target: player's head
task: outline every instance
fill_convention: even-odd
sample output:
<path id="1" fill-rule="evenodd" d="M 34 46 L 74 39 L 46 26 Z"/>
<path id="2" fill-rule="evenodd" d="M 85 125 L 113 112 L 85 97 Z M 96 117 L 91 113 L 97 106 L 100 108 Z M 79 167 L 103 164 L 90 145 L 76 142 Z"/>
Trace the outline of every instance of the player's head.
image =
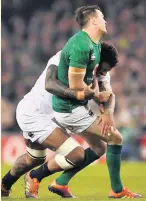
<path id="1" fill-rule="evenodd" d="M 101 45 L 101 55 L 100 62 L 99 66 L 97 70 L 97 75 L 101 74 L 102 75 L 106 75 L 106 73 L 112 69 L 114 67 L 115 67 L 118 62 L 118 53 L 116 48 L 112 45 L 105 42 L 102 42 Z"/>
<path id="2" fill-rule="evenodd" d="M 106 21 L 104 20 L 104 16 L 100 9 L 97 5 L 90 5 L 88 6 L 84 6 L 77 9 L 76 8 L 75 14 L 76 12 L 76 20 L 79 25 L 81 29 L 85 28 L 90 25 L 96 29 L 102 32 L 103 33 L 107 32 L 106 31 Z"/>

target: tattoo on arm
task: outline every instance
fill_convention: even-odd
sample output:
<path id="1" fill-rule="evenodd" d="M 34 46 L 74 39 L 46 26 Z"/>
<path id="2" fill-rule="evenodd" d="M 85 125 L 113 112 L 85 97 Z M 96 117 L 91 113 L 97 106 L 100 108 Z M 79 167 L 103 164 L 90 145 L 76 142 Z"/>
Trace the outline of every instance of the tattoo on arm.
<path id="1" fill-rule="evenodd" d="M 79 91 L 80 90 L 72 89 L 68 88 L 67 86 L 60 82 L 57 78 L 57 66 L 52 64 L 53 65 L 50 65 L 48 69 L 46 74 L 45 87 L 46 91 L 62 98 L 69 99 L 78 100 L 77 98 L 77 94 Z M 91 99 L 94 95 L 95 94 L 91 94 L 91 92 L 85 92 L 85 99 Z"/>
<path id="2" fill-rule="evenodd" d="M 106 89 L 103 82 L 101 81 L 99 81 L 98 84 L 99 88 L 99 92 L 106 91 Z M 96 96 L 92 99 L 99 105 L 99 108 L 101 104 Z M 102 105 L 102 107 L 103 107 L 103 106 Z"/>
<path id="3" fill-rule="evenodd" d="M 69 98 L 76 99 L 76 92 L 75 90 L 71 90 L 71 88 L 69 91 L 68 87 L 61 83 L 57 78 L 57 66 L 52 64 L 52 66 L 51 64 L 47 70 L 45 83 L 45 87 L 46 91 L 47 91 L 53 94 L 62 98 L 67 98 L 67 99 Z"/>

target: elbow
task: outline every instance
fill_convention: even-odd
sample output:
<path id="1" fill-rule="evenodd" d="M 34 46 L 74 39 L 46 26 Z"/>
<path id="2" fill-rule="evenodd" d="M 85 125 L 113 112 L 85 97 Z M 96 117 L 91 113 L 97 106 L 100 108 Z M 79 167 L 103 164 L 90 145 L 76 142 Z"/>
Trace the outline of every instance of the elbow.
<path id="1" fill-rule="evenodd" d="M 51 93 L 53 89 L 53 85 L 51 81 L 49 81 L 45 83 L 45 89 L 46 91 Z"/>

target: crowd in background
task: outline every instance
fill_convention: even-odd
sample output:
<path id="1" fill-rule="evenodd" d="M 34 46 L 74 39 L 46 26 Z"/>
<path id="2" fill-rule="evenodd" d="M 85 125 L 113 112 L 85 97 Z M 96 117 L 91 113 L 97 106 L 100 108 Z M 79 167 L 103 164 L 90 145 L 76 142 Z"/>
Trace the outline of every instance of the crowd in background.
<path id="1" fill-rule="evenodd" d="M 89 4 L 98 4 L 105 15 L 107 23 L 108 34 L 102 39 L 115 45 L 119 52 L 119 61 L 118 66 L 111 71 L 111 82 L 113 90 L 116 95 L 116 103 L 115 118 L 117 127 L 122 131 L 125 142 L 125 156 L 133 150 L 133 146 L 137 146 L 140 142 L 141 137 L 146 135 L 146 48 L 146 22 L 145 18 L 146 14 L 146 0 L 124 0 L 120 1 L 114 0 L 73 0 L 43 0 L 39 1 L 33 0 L 4 0 L 2 3 L 2 37 L 1 41 L 2 51 L 2 79 L 2 131 L 20 131 L 15 119 L 15 111 L 17 104 L 20 100 L 31 88 L 34 83 L 45 67 L 49 58 L 62 48 L 66 42 L 72 35 L 78 31 L 78 27 L 75 21 L 74 15 L 74 11 L 77 7 Z M 132 142 L 130 146 L 128 141 Z"/>

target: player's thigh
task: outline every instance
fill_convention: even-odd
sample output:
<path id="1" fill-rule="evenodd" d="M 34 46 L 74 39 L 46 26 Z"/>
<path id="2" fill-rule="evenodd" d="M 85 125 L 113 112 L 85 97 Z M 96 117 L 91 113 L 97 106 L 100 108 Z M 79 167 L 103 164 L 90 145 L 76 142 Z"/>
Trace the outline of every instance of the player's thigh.
<path id="1" fill-rule="evenodd" d="M 55 151 L 67 140 L 70 136 L 65 132 L 66 131 L 58 127 L 57 127 L 50 133 L 52 134 L 49 134 L 47 138 L 42 142 L 43 147 L 48 148 L 54 151 Z"/>
<path id="2" fill-rule="evenodd" d="M 106 150 L 106 146 L 107 146 L 106 142 L 104 142 L 104 141 L 100 139 L 100 137 L 96 135 L 92 135 L 88 133 L 82 134 L 84 133 L 78 135 L 80 136 L 88 143 L 90 147 L 96 154 L 100 156 L 104 154 Z"/>
<path id="3" fill-rule="evenodd" d="M 26 115 L 25 113 L 21 113 L 23 114 L 19 115 L 19 123 L 21 126 L 22 131 L 23 129 L 23 134 L 24 138 L 30 140 L 28 141 L 32 143 L 32 145 L 30 143 L 30 146 L 36 146 L 36 145 L 40 147 L 48 148 L 54 151 L 66 140 L 70 137 L 69 136 L 65 131 L 66 130 L 61 129 L 57 124 L 52 121 L 52 115 L 48 114 L 40 113 L 31 113 Z"/>
<path id="4" fill-rule="evenodd" d="M 52 115 L 39 113 L 34 114 L 27 114 L 27 116 L 24 112 L 19 119 L 19 121 L 21 124 L 22 130 L 24 131 L 23 134 L 24 138 L 30 140 L 31 143 L 33 147 L 30 151 L 30 147 L 27 148 L 29 152 L 33 153 L 33 149 L 35 145 L 35 153 L 36 151 L 36 145 L 38 149 L 42 147 L 43 147 L 44 151 L 47 147 L 53 151 L 57 151 L 57 153 L 59 153 L 63 155 L 65 151 L 65 156 L 72 156 L 72 153 L 75 157 L 76 155 L 81 156 L 78 158 L 83 158 L 84 152 L 79 144 L 67 134 L 65 130 L 59 127 L 56 123 L 52 121 Z"/>
<path id="5" fill-rule="evenodd" d="M 100 139 L 106 141 L 108 140 L 106 138 L 102 136 L 101 131 L 101 124 L 99 124 L 99 117 L 97 117 L 93 123 L 85 130 L 81 133 L 83 136 L 87 136 L 91 135 L 91 140 L 93 135 L 93 139 L 95 134 L 96 137 L 97 135 L 97 139 Z"/>
<path id="6" fill-rule="evenodd" d="M 111 126 L 111 130 L 110 132 L 107 136 L 103 137 L 101 131 L 101 124 L 99 124 L 99 117 L 97 117 L 95 121 L 83 132 L 81 133 L 84 135 L 88 134 L 92 135 L 96 135 L 100 137 L 100 139 L 108 143 L 115 144 L 121 144 L 122 142 L 122 136 L 118 130 L 112 127 Z"/>
<path id="7" fill-rule="evenodd" d="M 65 151 L 65 155 L 69 154 L 69 151 L 72 152 L 77 146 L 78 145 L 74 146 L 73 143 L 74 142 L 71 138 L 71 140 L 67 140 L 71 137 L 69 135 L 65 133 L 65 131 L 57 127 L 50 133 L 49 132 L 47 137 L 45 137 L 44 141 L 40 143 L 39 138 L 37 141 L 33 142 L 29 139 L 25 139 L 26 144 L 27 148 L 27 153 L 29 157 L 29 160 L 36 159 L 45 159 L 47 154 L 47 148 L 53 151 L 57 151 L 57 153 L 63 154 L 64 150 Z M 66 150 L 67 148 L 68 150 Z M 69 144 L 70 143 L 72 144 Z"/>

